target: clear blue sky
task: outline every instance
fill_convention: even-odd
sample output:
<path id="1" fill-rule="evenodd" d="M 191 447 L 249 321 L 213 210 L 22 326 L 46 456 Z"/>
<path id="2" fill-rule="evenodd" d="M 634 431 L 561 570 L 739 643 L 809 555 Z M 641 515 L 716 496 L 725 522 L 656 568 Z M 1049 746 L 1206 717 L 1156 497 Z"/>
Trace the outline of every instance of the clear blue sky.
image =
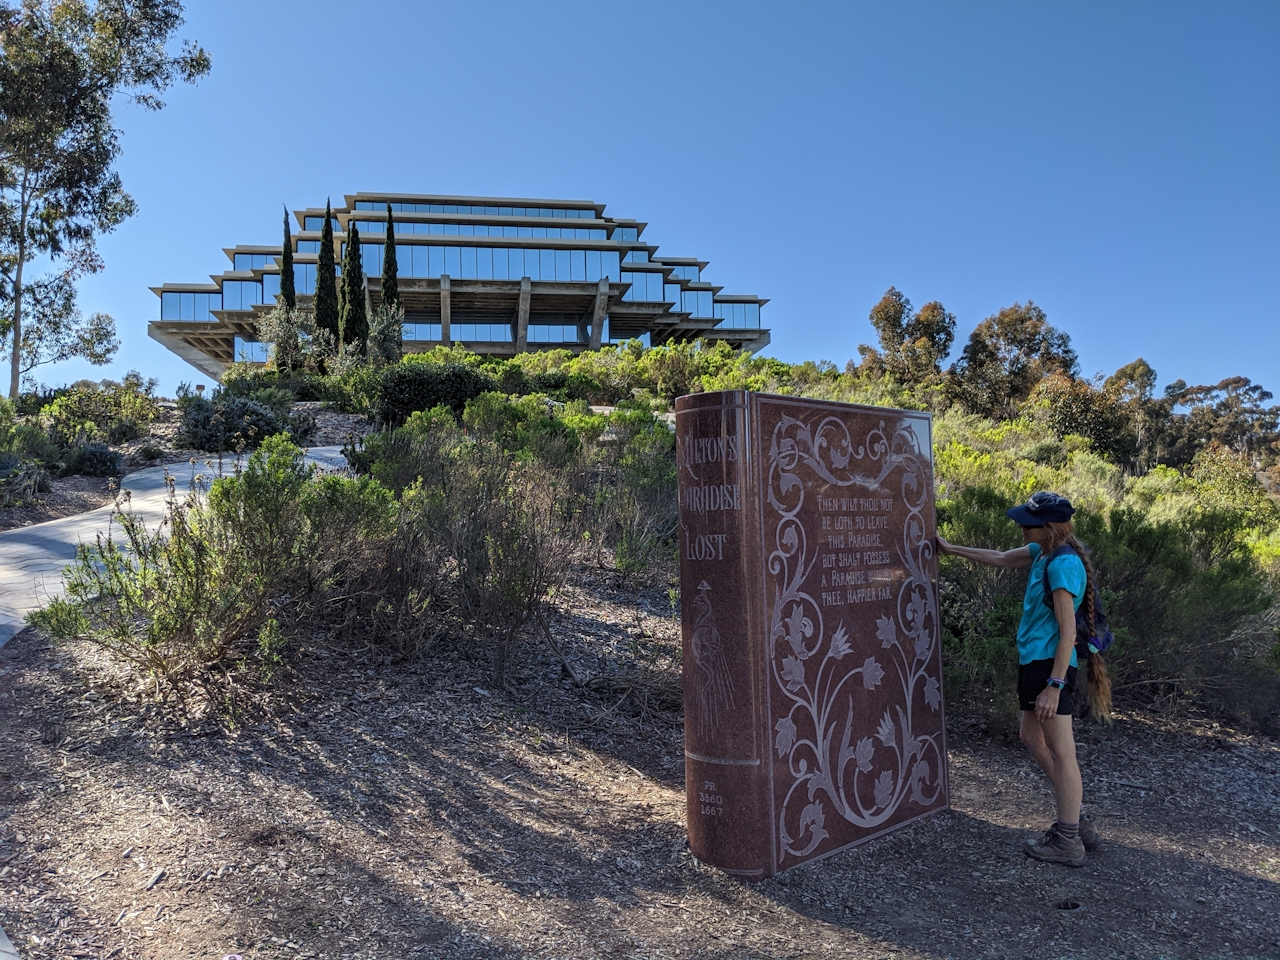
<path id="1" fill-rule="evenodd" d="M 281 213 L 360 190 L 592 199 L 651 225 L 645 237 L 668 253 L 710 260 L 706 280 L 772 299 L 763 314 L 777 358 L 846 360 L 873 337 L 867 310 L 893 284 L 919 305 L 938 299 L 959 318 L 955 358 L 974 325 L 1003 306 L 1032 298 L 1072 338 L 1085 373 L 1107 372 L 1142 355 L 1158 371 L 1161 386 L 1179 377 L 1196 384 L 1242 374 L 1280 394 L 1280 3 L 595 3 L 257 2 L 208 0 L 189 4 L 184 32 L 212 53 L 213 73 L 198 85 L 171 90 L 165 111 L 117 110 L 125 148 L 119 169 L 141 212 L 100 244 L 108 268 L 82 285 L 82 306 L 114 315 L 125 345 L 106 371 L 73 364 L 44 369 L 47 383 L 142 368 L 170 394 L 179 381 L 207 379 L 145 336 L 160 306 L 149 285 L 203 279 L 228 267 L 222 247 L 279 240 Z"/>

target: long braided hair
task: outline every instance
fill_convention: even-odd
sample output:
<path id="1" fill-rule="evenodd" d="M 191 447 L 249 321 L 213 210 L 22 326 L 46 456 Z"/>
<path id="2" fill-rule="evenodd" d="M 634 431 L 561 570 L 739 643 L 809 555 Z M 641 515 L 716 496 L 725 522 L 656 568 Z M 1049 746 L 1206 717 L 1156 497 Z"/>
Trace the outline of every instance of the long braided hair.
<path id="1" fill-rule="evenodd" d="M 1081 609 L 1090 634 L 1095 632 L 1095 611 L 1096 585 L 1095 572 L 1089 556 L 1089 550 L 1076 536 L 1073 522 L 1069 520 L 1064 522 L 1051 522 L 1047 524 L 1049 538 L 1042 548 L 1047 556 L 1063 544 L 1071 546 L 1080 558 L 1086 571 L 1087 581 Z M 1096 718 L 1109 722 L 1112 718 L 1111 682 L 1102 655 L 1091 650 L 1086 655 L 1090 710 Z"/>

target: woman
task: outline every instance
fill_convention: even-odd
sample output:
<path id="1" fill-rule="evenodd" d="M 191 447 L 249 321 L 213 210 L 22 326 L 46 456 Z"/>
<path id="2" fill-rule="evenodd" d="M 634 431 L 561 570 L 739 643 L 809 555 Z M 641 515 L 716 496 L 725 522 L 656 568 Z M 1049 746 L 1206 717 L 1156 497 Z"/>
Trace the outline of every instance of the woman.
<path id="1" fill-rule="evenodd" d="M 1017 637 L 1019 660 L 1018 696 L 1022 712 L 1020 737 L 1053 785 L 1058 819 L 1039 840 L 1028 840 L 1023 852 L 1034 859 L 1079 867 L 1085 864 L 1086 851 L 1100 848 L 1100 836 L 1091 821 L 1081 815 L 1082 785 L 1071 726 L 1077 675 L 1076 614 L 1084 605 L 1084 622 L 1093 628 L 1094 578 L 1085 548 L 1076 537 L 1071 519 L 1075 509 L 1065 497 L 1042 491 L 1006 513 L 1021 527 L 1024 545 L 1008 551 L 962 547 L 937 537 L 939 552 L 998 567 L 1031 567 Z M 1110 685 L 1100 655 L 1089 655 L 1090 703 L 1096 715 L 1108 717 L 1110 709 Z"/>

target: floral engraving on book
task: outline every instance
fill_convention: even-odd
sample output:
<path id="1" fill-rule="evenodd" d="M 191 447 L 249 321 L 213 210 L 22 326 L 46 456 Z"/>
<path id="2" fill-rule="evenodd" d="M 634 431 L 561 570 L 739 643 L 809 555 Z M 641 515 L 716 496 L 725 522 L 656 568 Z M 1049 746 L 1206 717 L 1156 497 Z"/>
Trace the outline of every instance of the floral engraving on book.
<path id="1" fill-rule="evenodd" d="M 778 828 L 783 857 L 807 858 L 829 838 L 829 813 L 863 829 L 887 823 L 906 803 L 928 808 L 936 803 L 943 788 L 942 732 L 918 733 L 916 721 L 921 711 L 939 712 L 942 694 L 935 654 L 938 641 L 937 598 L 928 570 L 934 547 L 921 512 L 929 502 L 931 478 L 914 432 L 901 421 L 889 432 L 882 420 L 856 448 L 843 421 L 828 415 L 814 427 L 784 414 L 770 438 L 767 504 L 777 515 L 773 548 L 765 562 L 772 589 L 767 655 L 776 691 L 781 691 L 783 714 L 774 725 L 774 747 L 787 764 L 791 780 L 780 805 Z M 874 637 L 883 653 L 852 661 L 849 633 L 843 621 L 828 627 L 819 602 L 806 590 L 806 580 L 820 557 L 819 543 L 810 546 L 800 514 L 805 499 L 806 479 L 880 493 L 895 484 L 908 511 L 895 550 L 904 569 L 892 615 L 878 616 Z M 884 710 L 873 737 L 854 737 L 854 701 L 872 700 Z"/>
<path id="2" fill-rule="evenodd" d="M 700 737 L 707 738 L 721 729 L 721 712 L 733 709 L 733 683 L 725 653 L 722 639 L 712 620 L 712 606 L 709 596 L 711 586 L 704 580 L 698 585 L 698 592 L 693 601 L 694 622 L 690 647 L 696 679 L 694 686 L 694 717 Z"/>

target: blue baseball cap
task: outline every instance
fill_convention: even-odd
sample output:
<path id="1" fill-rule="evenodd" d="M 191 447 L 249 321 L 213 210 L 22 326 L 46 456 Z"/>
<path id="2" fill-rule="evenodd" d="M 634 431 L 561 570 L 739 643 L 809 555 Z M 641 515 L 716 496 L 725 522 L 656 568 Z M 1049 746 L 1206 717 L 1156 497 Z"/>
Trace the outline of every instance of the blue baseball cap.
<path id="1" fill-rule="evenodd" d="M 1007 515 L 1022 527 L 1040 527 L 1049 523 L 1069 521 L 1075 511 L 1070 501 L 1056 493 L 1041 491 L 1031 496 L 1027 502 L 1008 510 Z"/>

